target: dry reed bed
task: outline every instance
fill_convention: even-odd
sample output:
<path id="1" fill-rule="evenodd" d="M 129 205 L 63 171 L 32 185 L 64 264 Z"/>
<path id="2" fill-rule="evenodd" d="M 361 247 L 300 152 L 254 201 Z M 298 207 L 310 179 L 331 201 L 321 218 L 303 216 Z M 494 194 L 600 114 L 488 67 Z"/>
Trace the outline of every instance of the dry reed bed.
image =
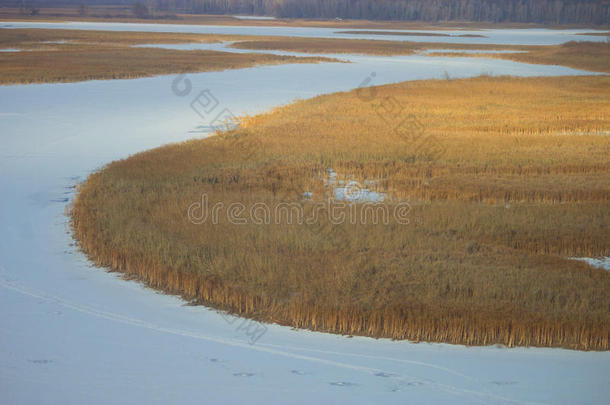
<path id="1" fill-rule="evenodd" d="M 504 59 L 508 59 L 520 62 L 551 65 L 561 65 L 593 71 L 610 73 L 610 42 L 574 42 L 574 41 L 551 47 L 542 47 L 526 53 L 494 54 L 494 56 Z"/>
<path id="2" fill-rule="evenodd" d="M 59 82 L 70 82 L 97 79 L 120 79 L 144 77 L 173 73 L 185 73 L 250 67 L 259 64 L 337 62 L 337 60 L 319 57 L 303 58 L 284 56 L 203 51 L 183 51 L 153 48 L 130 48 L 131 45 L 151 43 L 175 43 L 237 41 L 230 46 L 242 49 L 265 50 L 277 50 L 316 53 L 355 53 L 389 55 L 411 54 L 425 50 L 443 49 L 466 50 L 516 50 L 524 53 L 496 54 L 478 54 L 479 57 L 495 57 L 531 63 L 556 64 L 604 72 L 610 71 L 610 44 L 599 43 L 573 42 L 557 46 L 523 46 L 484 44 L 452 44 L 346 39 L 270 37 L 163 33 L 126 32 L 38 29 L 1 29 L 0 46 L 7 48 L 19 48 L 29 52 L 0 52 L 0 84 Z M 523 129 L 529 132 L 542 130 L 535 125 Z M 464 56 L 459 54 L 444 54 L 454 56 Z"/>
<path id="3" fill-rule="evenodd" d="M 560 45 L 550 46 L 529 47 L 528 52 L 506 53 L 480 53 L 474 54 L 456 52 L 454 53 L 431 52 L 426 55 L 430 56 L 471 57 L 480 57 L 504 59 L 527 63 L 550 65 L 559 65 L 592 71 L 610 73 L 610 42 L 596 42 L 572 41 Z"/>
<path id="4" fill-rule="evenodd" d="M 0 47 L 24 49 L 20 52 L 0 52 L 0 84 L 67 82 L 72 82 L 99 79 L 128 79 L 174 73 L 189 73 L 244 68 L 262 64 L 303 63 L 314 63 L 336 61 L 328 58 L 282 56 L 266 54 L 240 54 L 228 52 L 202 51 L 189 51 L 153 48 L 135 48 L 130 46 L 135 44 L 164 43 L 217 42 L 245 37 L 240 36 L 158 33 L 90 31 L 68 30 L 25 29 L 0 29 Z"/>
<path id="5" fill-rule="evenodd" d="M 126 45 L 149 44 L 207 43 L 217 43 L 217 42 L 260 38 L 264 39 L 267 37 L 261 37 L 242 35 L 228 35 L 181 33 L 134 32 L 126 31 L 69 30 L 65 29 L 35 29 L 18 28 L 14 29 L 0 29 L 0 47 L 7 48 L 33 49 L 52 46 L 52 42 L 66 41 L 84 44 Z"/>
<path id="6" fill-rule="evenodd" d="M 508 53 L 480 53 L 474 54 L 461 52 L 429 52 L 427 56 L 468 57 L 483 57 L 505 59 L 527 63 L 565 66 L 599 72 L 610 72 L 610 42 L 569 42 L 560 45 L 538 46 L 487 44 L 468 44 L 372 40 L 350 39 L 306 38 L 275 38 L 269 39 L 259 38 L 234 43 L 230 46 L 241 49 L 266 50 L 279 50 L 310 53 L 356 53 L 380 55 L 408 55 L 427 50 L 430 51 L 442 49 L 461 50 L 487 50 L 516 51 Z"/>
<path id="7" fill-rule="evenodd" d="M 239 49 L 266 50 L 277 50 L 308 53 L 357 53 L 379 55 L 409 55 L 421 50 L 436 49 L 475 50 L 504 50 L 525 51 L 537 48 L 533 46 L 488 44 L 466 44 L 431 42 L 421 42 L 378 40 L 356 39 L 321 38 L 275 37 L 266 39 L 262 38 L 239 41 L 230 46 Z"/>
<path id="8" fill-rule="evenodd" d="M 245 316 L 297 327 L 338 333 L 477 345 L 492 344 L 548 346 L 587 350 L 608 350 L 610 342 L 610 273 L 565 257 L 610 255 L 610 175 L 607 157 L 610 153 L 609 124 L 610 79 L 605 77 L 515 78 L 478 78 L 466 80 L 412 82 L 375 88 L 377 96 L 365 99 L 359 91 L 317 97 L 246 119 L 244 127 L 209 138 L 165 146 L 118 161 L 90 176 L 80 189 L 72 211 L 74 232 L 82 248 L 94 262 L 135 277 L 151 286 L 197 302 Z M 296 203 L 307 217 L 334 193 L 328 181 L 328 168 L 338 172 L 338 178 L 375 181 L 369 186 L 389 194 L 383 205 L 390 212 L 407 197 L 410 204 L 409 223 L 331 222 L 325 204 L 315 222 L 298 224 L 285 220 L 234 225 L 222 210 L 216 222 L 191 223 L 187 214 L 189 206 L 207 194 L 210 209 L 216 203 L 268 204 L 271 208 L 282 202 Z M 393 97 L 403 108 L 389 118 L 378 114 L 378 103 Z M 405 122 L 415 116 L 419 122 L 405 131 L 392 131 L 394 121 Z M 338 209 L 348 215 L 353 210 L 360 215 L 368 208 L 360 203 Z M 314 192 L 310 200 L 302 198 L 305 191 Z"/>

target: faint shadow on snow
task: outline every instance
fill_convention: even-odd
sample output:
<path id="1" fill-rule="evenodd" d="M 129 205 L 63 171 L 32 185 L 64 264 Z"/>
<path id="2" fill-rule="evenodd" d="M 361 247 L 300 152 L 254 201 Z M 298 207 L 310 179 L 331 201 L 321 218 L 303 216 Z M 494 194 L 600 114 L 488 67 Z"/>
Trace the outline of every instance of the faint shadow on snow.
<path id="1" fill-rule="evenodd" d="M 348 387 L 353 386 L 357 386 L 358 384 L 350 382 L 344 381 L 338 381 L 334 382 L 330 382 L 329 384 L 333 386 Z"/>
<path id="2" fill-rule="evenodd" d="M 36 364 L 49 364 L 54 363 L 54 360 L 44 359 L 29 359 L 28 362 Z"/>
<path id="3" fill-rule="evenodd" d="M 255 375 L 254 373 L 243 372 L 239 372 L 237 373 L 233 373 L 233 376 L 238 377 L 251 377 Z"/>
<path id="4" fill-rule="evenodd" d="M 393 374 L 383 372 L 379 372 L 374 374 L 375 376 L 380 377 L 387 378 L 392 377 L 395 375 Z"/>

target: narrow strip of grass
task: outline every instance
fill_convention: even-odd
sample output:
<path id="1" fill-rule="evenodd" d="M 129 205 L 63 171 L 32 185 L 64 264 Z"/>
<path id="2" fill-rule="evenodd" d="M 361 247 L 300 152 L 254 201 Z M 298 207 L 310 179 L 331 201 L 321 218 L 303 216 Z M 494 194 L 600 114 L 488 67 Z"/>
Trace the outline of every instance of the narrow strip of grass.
<path id="1" fill-rule="evenodd" d="M 450 37 L 451 35 L 443 33 L 429 32 L 424 32 L 402 31 L 378 31 L 356 30 L 351 30 L 347 31 L 336 31 L 337 34 L 363 35 L 386 35 L 409 36 L 421 36 L 444 37 Z"/>
<path id="2" fill-rule="evenodd" d="M 426 32 L 418 31 L 378 31 L 356 30 L 351 30 L 347 31 L 336 31 L 337 34 L 364 35 L 383 35 L 406 36 L 420 36 L 443 37 L 455 37 L 478 38 L 486 38 L 486 36 L 477 34 L 453 34 L 439 33 L 431 31 Z"/>
<path id="3" fill-rule="evenodd" d="M 591 36 L 603 36 L 610 37 L 610 31 L 602 31 L 600 32 L 590 32 L 580 33 L 576 35 Z"/>
<path id="4" fill-rule="evenodd" d="M 609 77 L 501 78 L 481 77 L 476 79 L 410 82 L 317 97 L 247 119 L 241 128 L 205 139 L 165 146 L 113 163 L 89 177 L 81 187 L 72 210 L 74 234 L 92 261 L 138 278 L 153 287 L 247 317 L 328 332 L 477 345 L 495 344 L 560 347 L 584 350 L 610 349 L 610 273 L 567 257 L 610 255 L 610 136 L 610 81 Z M 408 201 L 407 222 L 338 221 L 331 219 L 329 201 L 335 195 L 327 170 L 334 169 L 338 179 L 351 179 L 387 196 L 378 206 L 391 213 Z M 258 223 L 250 215 L 252 207 L 274 207 L 290 203 L 308 217 L 323 208 L 315 221 L 299 223 L 280 216 Z M 361 202 L 336 208 L 335 215 L 366 215 L 368 205 Z M 203 195 L 209 205 L 208 218 L 188 216 L 194 202 L 203 206 Z M 245 224 L 228 217 L 227 208 L 243 205 Z"/>
<path id="5" fill-rule="evenodd" d="M 278 50 L 307 53 L 356 53 L 380 55 L 408 55 L 420 51 L 431 49 L 483 50 L 506 50 L 525 51 L 533 48 L 531 46 L 486 44 L 459 44 L 453 43 L 419 42 L 378 40 L 322 38 L 276 37 L 268 39 L 258 39 L 234 42 L 231 47 L 241 49 L 264 50 Z"/>
<path id="6" fill-rule="evenodd" d="M 64 42 L 77 43 L 83 45 L 89 44 L 104 45 L 129 45 L 162 43 L 163 44 L 194 43 L 213 43 L 236 40 L 263 38 L 254 36 L 240 35 L 229 35 L 178 33 L 137 32 L 125 31 L 105 31 L 83 30 L 49 29 L 28 29 L 16 28 L 14 29 L 0 29 L 0 47 L 5 48 L 34 49 L 49 48 L 54 44 Z"/>

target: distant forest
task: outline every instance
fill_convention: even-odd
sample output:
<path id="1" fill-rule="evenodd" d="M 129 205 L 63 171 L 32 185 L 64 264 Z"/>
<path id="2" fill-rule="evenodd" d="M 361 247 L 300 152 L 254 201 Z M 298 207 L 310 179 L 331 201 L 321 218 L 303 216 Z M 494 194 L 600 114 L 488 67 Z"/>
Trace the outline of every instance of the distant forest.
<path id="1" fill-rule="evenodd" d="M 610 0 L 137 0 L 0 0 L 0 5 L 10 3 L 19 5 L 23 1 L 41 7 L 48 7 L 52 5 L 73 4 L 99 5 L 106 4 L 138 4 L 155 10 L 173 13 L 262 15 L 289 18 L 328 18 L 387 20 L 424 21 L 430 22 L 443 21 L 520 22 L 563 24 L 568 23 L 591 24 L 608 24 L 610 20 Z"/>

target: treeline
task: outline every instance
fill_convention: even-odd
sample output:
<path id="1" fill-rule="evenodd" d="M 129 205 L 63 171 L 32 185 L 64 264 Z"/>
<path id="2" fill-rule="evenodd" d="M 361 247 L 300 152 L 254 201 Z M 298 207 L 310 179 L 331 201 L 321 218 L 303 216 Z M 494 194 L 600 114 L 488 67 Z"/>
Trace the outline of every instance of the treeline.
<path id="1" fill-rule="evenodd" d="M 39 7 L 74 4 L 101 5 L 116 4 L 127 5 L 142 4 L 151 9 L 173 13 L 263 15 L 284 18 L 298 18 L 395 20 L 435 22 L 440 21 L 520 22 L 562 24 L 576 23 L 581 24 L 610 24 L 610 1 L 606 0 L 0 0 L 0 6 L 12 4 L 18 6 L 24 2 L 34 4 Z"/>
<path id="2" fill-rule="evenodd" d="M 525 22 L 561 24 L 568 23 L 582 23 L 607 24 L 610 20 L 610 1 L 574 0 L 158 0 L 159 9 L 173 9 L 193 13 L 205 13 L 266 15 L 287 18 L 330 18 L 390 20 L 425 21 L 431 22 L 459 20 L 495 22 Z"/>

